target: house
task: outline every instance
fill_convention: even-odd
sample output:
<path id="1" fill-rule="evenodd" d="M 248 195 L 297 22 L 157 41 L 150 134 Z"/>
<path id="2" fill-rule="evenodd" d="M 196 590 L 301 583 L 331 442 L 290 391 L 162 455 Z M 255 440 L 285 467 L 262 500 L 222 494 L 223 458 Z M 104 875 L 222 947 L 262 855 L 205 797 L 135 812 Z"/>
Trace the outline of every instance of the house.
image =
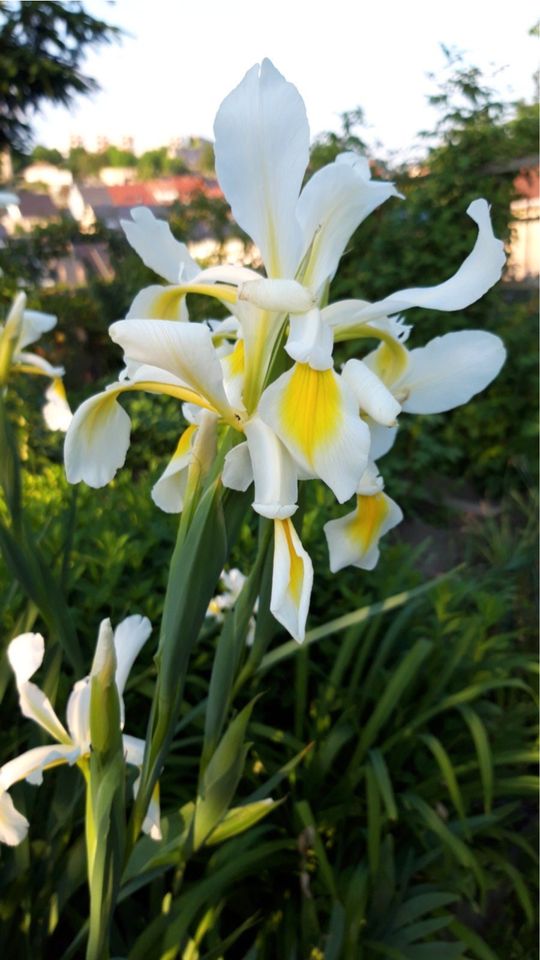
<path id="1" fill-rule="evenodd" d="M 210 198 L 222 197 L 222 193 L 216 181 L 194 174 L 186 174 L 174 177 L 158 178 L 153 180 L 140 182 L 129 182 L 113 185 L 93 185 L 73 184 L 69 194 L 68 207 L 73 217 L 80 224 L 82 231 L 91 231 L 99 219 L 112 229 L 120 228 L 120 220 L 129 217 L 130 208 L 137 206 L 147 206 L 155 215 L 166 219 L 166 209 L 176 202 L 189 204 L 199 192 Z"/>
<path id="2" fill-rule="evenodd" d="M 56 199 L 66 187 L 70 187 L 73 182 L 73 176 L 71 171 L 60 168 L 52 164 L 40 161 L 31 164 L 25 168 L 22 175 L 25 183 L 30 185 L 41 184 L 46 185 L 51 196 Z"/>
<path id="3" fill-rule="evenodd" d="M 108 166 L 102 167 L 99 171 L 99 179 L 107 187 L 123 185 L 137 180 L 137 171 L 136 167 L 114 167 Z"/>
<path id="4" fill-rule="evenodd" d="M 58 207 L 48 195 L 36 193 L 24 190 L 18 190 L 16 202 L 8 203 L 4 214 L 0 211 L 0 221 L 10 236 L 19 231 L 30 232 L 39 227 L 46 226 L 51 223 L 61 221 L 61 212 Z"/>
<path id="5" fill-rule="evenodd" d="M 512 233 L 509 258 L 507 268 L 507 278 L 516 282 L 536 283 L 540 272 L 540 180 L 537 166 L 523 166 L 513 182 L 517 195 L 511 206 L 512 219 L 511 223 Z"/>

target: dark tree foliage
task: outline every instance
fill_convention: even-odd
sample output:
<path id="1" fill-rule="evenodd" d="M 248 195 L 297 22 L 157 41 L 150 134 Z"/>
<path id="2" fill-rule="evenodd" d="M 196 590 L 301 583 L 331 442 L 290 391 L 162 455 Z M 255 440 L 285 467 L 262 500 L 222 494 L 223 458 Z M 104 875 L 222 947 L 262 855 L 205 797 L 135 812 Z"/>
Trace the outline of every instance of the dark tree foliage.
<path id="1" fill-rule="evenodd" d="M 118 39 L 120 30 L 88 14 L 81 2 L 50 2 L 46 0 L 33 0 L 33 2 L 0 2 L 0 150 L 7 147 L 24 151 L 30 139 L 32 116 L 46 103 L 68 105 L 77 94 L 86 95 L 98 89 L 96 81 L 82 72 L 82 63 L 89 48 Z"/>

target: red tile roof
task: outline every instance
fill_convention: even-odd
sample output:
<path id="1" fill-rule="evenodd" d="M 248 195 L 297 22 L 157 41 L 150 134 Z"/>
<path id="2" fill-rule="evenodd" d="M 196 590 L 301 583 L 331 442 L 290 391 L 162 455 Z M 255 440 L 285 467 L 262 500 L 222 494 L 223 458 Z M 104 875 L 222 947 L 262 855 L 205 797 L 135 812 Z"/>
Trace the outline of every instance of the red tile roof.
<path id="1" fill-rule="evenodd" d="M 111 203 L 115 206 L 126 206 L 149 205 L 154 204 L 154 196 L 152 191 L 147 183 L 134 183 L 122 185 L 106 187 Z"/>
<path id="2" fill-rule="evenodd" d="M 195 193 L 202 193 L 211 198 L 217 198 L 222 196 L 222 192 L 217 182 L 195 174 L 187 174 L 174 177 L 159 178 L 141 183 L 134 183 L 118 186 L 109 186 L 107 190 L 111 203 L 115 206 L 130 206 L 141 205 L 152 206 L 158 204 L 169 204 L 176 201 L 189 202 Z"/>
<path id="3" fill-rule="evenodd" d="M 514 186 L 520 198 L 529 199 L 538 199 L 540 191 L 540 180 L 539 173 L 537 168 L 530 168 L 528 169 L 522 169 L 514 181 Z"/>

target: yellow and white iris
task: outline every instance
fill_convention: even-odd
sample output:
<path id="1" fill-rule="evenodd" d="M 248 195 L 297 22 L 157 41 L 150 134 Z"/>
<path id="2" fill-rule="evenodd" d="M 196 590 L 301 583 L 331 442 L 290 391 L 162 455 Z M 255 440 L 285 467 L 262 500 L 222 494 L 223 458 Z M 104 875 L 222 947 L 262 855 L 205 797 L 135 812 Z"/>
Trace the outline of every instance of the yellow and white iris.
<path id="1" fill-rule="evenodd" d="M 64 369 L 50 364 L 45 358 L 26 349 L 30 345 L 39 339 L 42 334 L 53 329 L 57 321 L 56 316 L 26 309 L 26 295 L 21 291 L 15 296 L 4 325 L 0 324 L 0 388 L 5 387 L 12 374 L 25 373 L 48 377 L 52 381 L 46 392 L 46 402 L 43 408 L 44 419 L 49 429 L 66 431 L 72 417 L 62 380 Z"/>
<path id="2" fill-rule="evenodd" d="M 39 786 L 44 772 L 61 764 L 78 765 L 84 770 L 88 762 L 91 748 L 90 725 L 90 683 L 92 674 L 76 682 L 68 700 L 66 714 L 67 728 L 61 723 L 46 695 L 30 679 L 42 664 L 45 650 L 44 638 L 39 634 L 28 633 L 17 636 L 8 646 L 7 655 L 15 675 L 21 711 L 25 717 L 33 720 L 55 740 L 54 744 L 34 748 L 7 762 L 0 769 L 0 841 L 14 846 L 23 840 L 28 830 L 28 821 L 14 807 L 8 792 L 13 783 L 23 780 Z M 135 614 L 121 622 L 113 633 L 109 619 L 100 624 L 96 651 L 113 642 L 116 656 L 116 683 L 120 699 L 122 721 L 123 725 L 123 691 L 134 660 L 151 633 L 151 624 L 147 618 Z M 141 769 L 145 745 L 145 741 L 123 733 L 123 744 L 126 762 Z M 160 839 L 159 795 L 156 790 L 142 828 L 154 839 Z"/>
<path id="3" fill-rule="evenodd" d="M 224 485 L 240 491 L 254 484 L 253 509 L 274 522 L 274 573 L 271 610 L 296 639 L 303 638 L 313 571 L 293 524 L 299 481 L 320 477 L 342 503 L 356 496 L 354 512 L 325 525 L 333 570 L 350 563 L 369 569 L 377 562 L 379 537 L 401 520 L 401 511 L 385 493 L 372 463 L 392 446 L 399 412 L 436 412 L 464 402 L 494 379 L 505 357 L 499 339 L 481 331 L 448 335 L 412 352 L 403 345 L 409 329 L 393 315 L 415 305 L 444 311 L 461 309 L 479 298 L 499 279 L 504 262 L 502 243 L 493 236 L 486 200 L 476 200 L 467 211 L 479 228 L 475 246 L 455 275 L 436 287 L 403 290 L 374 304 L 354 300 L 322 307 L 322 301 L 350 236 L 370 211 L 397 194 L 393 183 L 372 181 L 368 161 L 348 152 L 318 172 L 301 188 L 309 157 L 309 130 L 302 97 L 268 60 L 253 67 L 222 103 L 214 123 L 217 176 L 237 222 L 251 237 L 260 250 L 266 277 L 247 267 L 227 265 L 202 270 L 165 224 L 140 207 L 122 224 L 130 245 L 167 284 L 148 287 L 135 297 L 126 320 L 113 324 L 109 334 L 124 350 L 125 369 L 116 383 L 80 407 L 67 434 L 65 452 L 68 480 L 98 487 L 108 482 L 124 461 L 129 444 L 130 419 L 117 401 L 122 393 L 138 389 L 172 395 L 189 406 L 189 424 L 168 467 L 152 491 L 156 503 L 168 511 L 182 510 L 190 466 L 200 458 L 212 457 L 218 429 L 231 428 L 237 441 L 226 456 L 222 477 Z M 185 298 L 199 294 L 213 297 L 226 304 L 232 315 L 226 321 L 191 324 Z M 334 369 L 333 343 L 352 338 L 379 342 L 377 349 Z"/>

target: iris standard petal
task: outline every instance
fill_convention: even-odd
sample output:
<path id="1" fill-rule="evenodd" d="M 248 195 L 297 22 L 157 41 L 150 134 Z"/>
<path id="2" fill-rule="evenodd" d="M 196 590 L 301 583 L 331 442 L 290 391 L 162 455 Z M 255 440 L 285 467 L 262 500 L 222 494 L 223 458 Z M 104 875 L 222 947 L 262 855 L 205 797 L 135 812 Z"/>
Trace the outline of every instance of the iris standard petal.
<path id="1" fill-rule="evenodd" d="M 83 754 L 89 752 L 91 739 L 90 732 L 90 677 L 85 677 L 75 683 L 67 703 L 66 714 L 68 729 L 73 740 L 80 748 Z"/>
<path id="2" fill-rule="evenodd" d="M 45 641 L 41 634 L 28 632 L 17 636 L 10 643 L 7 649 L 7 654 L 10 665 L 14 672 L 17 685 L 27 682 L 39 668 L 43 661 L 45 649 Z"/>
<path id="3" fill-rule="evenodd" d="M 302 545 L 291 519 L 274 521 L 274 544 L 273 573 L 270 609 L 273 615 L 299 643 L 305 639 L 305 626 L 308 612 L 313 580 L 313 568 L 311 560 Z"/>
<path id="4" fill-rule="evenodd" d="M 331 488 L 339 501 L 343 502 L 352 496 L 367 465 L 370 439 L 368 426 L 358 416 L 358 402 L 349 388 L 333 370 L 316 371 L 306 364 L 295 364 L 289 371 L 281 376 L 265 390 L 259 405 L 260 415 L 282 441 L 300 467 L 310 475 L 317 475 Z"/>
<path id="5" fill-rule="evenodd" d="M 149 637 L 152 631 L 152 625 L 147 617 L 135 614 L 124 619 L 116 628 L 114 632 L 114 643 L 117 664 L 116 669 L 116 684 L 121 697 L 129 674 L 138 654 Z"/>
<path id="6" fill-rule="evenodd" d="M 303 239 L 302 256 L 307 255 L 307 261 L 302 276 L 303 282 L 317 290 L 334 275 L 349 238 L 363 220 L 377 207 L 392 196 L 399 196 L 393 183 L 372 180 L 367 159 L 351 153 L 340 155 L 335 162 L 326 166 L 314 174 L 303 189 L 298 202 L 297 215 L 302 231 Z"/>
<path id="7" fill-rule="evenodd" d="M 132 220 L 121 220 L 120 223 L 131 246 L 150 269 L 173 284 L 191 279 L 200 271 L 200 267 L 191 257 L 185 244 L 175 239 L 167 222 L 156 218 L 148 208 L 142 206 L 131 209 Z"/>
<path id="8" fill-rule="evenodd" d="M 295 215 L 295 209 L 303 177 L 309 158 L 309 129 L 303 100 L 295 87 L 286 81 L 269 60 L 265 60 L 250 69 L 241 82 L 225 99 L 218 110 L 214 126 L 216 169 L 219 181 L 237 222 L 252 238 L 260 250 L 269 276 L 293 277 L 300 256 L 301 236 Z"/>
<path id="9" fill-rule="evenodd" d="M 471 330 L 450 333 L 432 340 L 424 347 L 409 352 L 409 365 L 404 375 L 392 388 L 397 397 L 401 397 L 402 409 L 407 412 L 421 414 L 441 413 L 466 403 L 475 395 L 487 387 L 497 375 L 505 362 L 506 351 L 500 338 L 486 331 Z"/>

